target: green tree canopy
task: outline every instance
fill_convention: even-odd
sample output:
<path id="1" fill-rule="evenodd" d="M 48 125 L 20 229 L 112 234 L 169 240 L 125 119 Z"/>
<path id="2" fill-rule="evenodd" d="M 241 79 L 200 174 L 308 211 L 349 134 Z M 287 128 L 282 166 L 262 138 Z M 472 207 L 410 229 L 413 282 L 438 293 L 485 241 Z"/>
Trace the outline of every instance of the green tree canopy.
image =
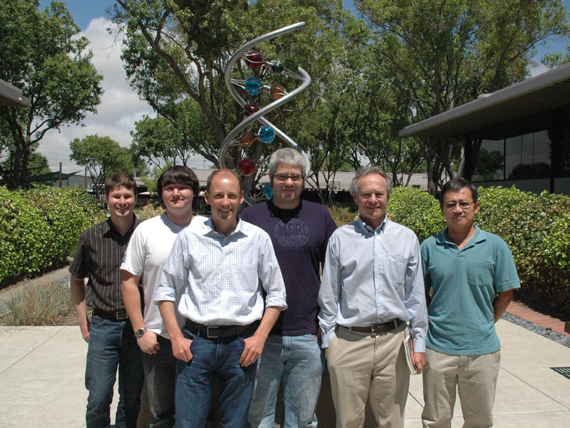
<path id="1" fill-rule="evenodd" d="M 350 13 L 342 10 L 342 1 L 259 0 L 254 2 L 230 0 L 184 2 L 180 1 L 158 0 L 150 2 L 139 0 L 117 0 L 113 19 L 127 32 L 123 57 L 130 84 L 158 113 L 180 131 L 186 131 L 191 123 L 196 124 L 196 114 L 191 121 L 182 122 L 188 115 L 180 111 L 180 104 L 190 99 L 202 112 L 202 124 L 208 126 L 208 138 L 185 138 L 186 143 L 197 153 L 219 167 L 219 151 L 227 133 L 243 120 L 243 112 L 229 94 L 224 81 L 225 65 L 232 54 L 247 41 L 287 25 L 302 21 L 306 23 L 305 30 L 275 39 L 258 47 L 267 58 L 280 61 L 289 69 L 295 71 L 299 65 L 313 78 L 313 83 L 306 93 L 287 104 L 285 108 L 268 115 L 267 119 L 293 138 L 307 151 L 309 142 L 300 138 L 311 119 L 309 114 L 322 104 L 327 81 L 335 72 L 339 48 L 342 44 L 338 24 L 339 18 Z M 257 145 L 249 150 L 248 156 L 255 159 L 275 149 L 279 142 L 277 138 L 272 147 Z M 298 86 L 299 81 L 272 81 L 285 77 L 266 75 L 264 84 L 283 83 L 289 91 Z M 243 80 L 251 75 L 241 63 L 234 68 L 232 77 Z M 237 166 L 238 155 L 232 150 L 225 162 L 231 167 Z M 254 99 L 243 93 L 244 98 L 263 105 L 267 104 L 267 99 Z M 253 184 L 253 176 L 245 180 L 246 189 Z M 319 146 L 320 142 L 312 146 L 315 151 Z"/>
<path id="2" fill-rule="evenodd" d="M 167 162 L 173 165 L 181 164 L 186 165 L 191 156 L 198 153 L 195 148 L 201 146 L 208 147 L 212 144 L 213 136 L 207 120 L 196 102 L 190 99 L 186 99 L 172 108 L 174 114 L 170 116 L 176 118 L 176 126 L 169 120 L 161 116 L 154 118 L 144 116 L 142 120 L 135 122 L 135 131 L 130 131 L 133 139 L 130 149 L 135 158 L 140 158 L 148 163 L 157 167 L 161 167 Z"/>
<path id="3" fill-rule="evenodd" d="M 39 11 L 39 0 L 3 0 L 0 10 L 0 78 L 21 89 L 24 95 L 31 99 L 31 108 L 0 106 L 0 124 L 2 141 L 15 146 L 13 172 L 6 178 L 10 187 L 22 186 L 25 181 L 30 160 L 40 141 L 48 131 L 79 123 L 84 119 L 87 112 L 95 112 L 103 91 L 100 85 L 102 77 L 91 63 L 92 53 L 86 50 L 88 43 L 87 37 L 76 37 L 80 30 L 62 2 L 53 1 L 47 10 Z"/>
<path id="4" fill-rule="evenodd" d="M 106 178 L 115 173 L 121 172 L 132 173 L 134 168 L 129 150 L 120 146 L 119 143 L 113 140 L 109 137 L 102 137 L 96 135 L 90 135 L 81 140 L 77 138 L 70 143 L 71 155 L 68 157 L 79 165 L 87 167 L 89 173 L 91 177 L 98 197 L 99 197 Z"/>
<path id="5" fill-rule="evenodd" d="M 435 2 L 431 0 L 401 1 L 383 0 L 355 0 L 354 4 L 370 27 L 374 37 L 362 42 L 370 45 L 377 61 L 378 77 L 390 76 L 384 82 L 407 103 L 412 123 L 421 121 L 477 98 L 481 94 L 492 92 L 524 79 L 528 74 L 529 66 L 537 44 L 552 36 L 568 34 L 567 13 L 560 0 L 482 0 L 478 1 L 462 0 Z M 440 176 L 444 171 L 453 178 L 456 173 L 470 177 L 473 171 L 465 171 L 465 163 L 457 156 L 459 152 L 448 141 L 423 137 L 420 141 L 426 154 L 430 192 L 434 193 Z M 482 142 L 478 141 L 465 151 L 475 157 Z"/>

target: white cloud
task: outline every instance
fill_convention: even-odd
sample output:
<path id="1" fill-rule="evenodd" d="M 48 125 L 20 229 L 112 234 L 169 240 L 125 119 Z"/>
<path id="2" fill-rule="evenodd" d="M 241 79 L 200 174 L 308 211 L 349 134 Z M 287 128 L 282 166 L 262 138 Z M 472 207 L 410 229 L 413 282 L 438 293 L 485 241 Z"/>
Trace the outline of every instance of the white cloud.
<path id="1" fill-rule="evenodd" d="M 108 136 L 117 141 L 121 146 L 128 147 L 131 143 L 130 131 L 134 129 L 134 123 L 145 115 L 155 116 L 152 110 L 145 102 L 140 100 L 136 92 L 131 89 L 126 79 L 126 75 L 120 57 L 121 39 L 109 34 L 106 29 L 113 24 L 103 18 L 92 19 L 86 30 L 80 34 L 87 37 L 91 42 L 88 48 L 92 50 L 94 56 L 92 62 L 97 69 L 104 77 L 102 85 L 105 91 L 97 108 L 98 114 L 88 114 L 81 126 L 77 125 L 62 128 L 59 133 L 53 130 L 47 133 L 41 142 L 38 151 L 47 157 L 52 170 L 59 170 L 59 162 L 63 162 L 63 172 L 70 172 L 84 169 L 69 159 L 70 150 L 69 143 L 76 138 L 83 138 L 88 135 L 97 134 L 101 136 Z"/>

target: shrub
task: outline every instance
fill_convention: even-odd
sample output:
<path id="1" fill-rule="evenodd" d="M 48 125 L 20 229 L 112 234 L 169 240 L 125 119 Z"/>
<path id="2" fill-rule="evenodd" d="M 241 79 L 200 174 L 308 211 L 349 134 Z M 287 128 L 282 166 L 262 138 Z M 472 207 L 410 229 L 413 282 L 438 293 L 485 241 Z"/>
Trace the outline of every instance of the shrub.
<path id="1" fill-rule="evenodd" d="M 570 283 L 568 279 L 568 273 L 570 245 L 570 198 L 545 192 L 541 195 L 520 191 L 513 187 L 509 189 L 493 187 L 479 189 L 480 211 L 474 222 L 483 230 L 494 233 L 504 239 L 511 249 L 521 281 L 521 289 L 515 292 L 515 299 L 523 301 L 539 310 L 556 316 L 570 318 Z M 408 188 L 396 188 L 389 199 L 388 214 L 391 219 L 412 229 L 416 234 L 421 242 L 428 237 L 441 232 L 445 227 L 445 222 L 439 208 L 439 202 L 432 196 L 421 190 Z"/>
<path id="2" fill-rule="evenodd" d="M 64 261 L 67 255 L 72 254 L 81 232 L 104 218 L 98 202 L 80 188 L 66 188 L 58 189 L 42 187 L 27 191 L 9 191 L 4 187 L 0 187 L 0 282 L 26 274 L 41 272 Z"/>
<path id="3" fill-rule="evenodd" d="M 433 235 L 441 232 L 445 227 L 445 221 L 441 213 L 438 202 L 433 196 L 422 190 L 408 187 L 396 187 L 390 196 L 387 212 L 390 219 L 411 229 L 415 232 L 421 242 Z"/>
<path id="4" fill-rule="evenodd" d="M 570 317 L 570 284 L 568 277 L 567 266 L 564 262 L 570 250 L 569 242 L 570 238 L 570 198 L 545 192 L 540 195 L 528 192 L 522 192 L 513 187 L 509 189 L 494 187 L 480 190 L 481 211 L 476 222 L 483 229 L 501 236 L 508 244 L 513 254 L 521 282 L 521 289 L 516 291 L 516 297 L 539 310 L 560 317 Z"/>
<path id="5" fill-rule="evenodd" d="M 155 217 L 162 214 L 166 211 L 164 207 L 159 203 L 153 203 L 155 204 L 149 202 L 145 205 L 139 210 L 138 210 L 136 214 L 138 218 L 142 221 Z"/>
<path id="6" fill-rule="evenodd" d="M 5 308 L 6 312 L 3 318 L 4 323 L 9 326 L 36 326 L 55 325 L 59 319 L 74 312 L 74 308 L 69 287 L 64 284 L 43 283 L 38 285 L 30 285 L 16 290 L 12 296 L 5 303 Z"/>

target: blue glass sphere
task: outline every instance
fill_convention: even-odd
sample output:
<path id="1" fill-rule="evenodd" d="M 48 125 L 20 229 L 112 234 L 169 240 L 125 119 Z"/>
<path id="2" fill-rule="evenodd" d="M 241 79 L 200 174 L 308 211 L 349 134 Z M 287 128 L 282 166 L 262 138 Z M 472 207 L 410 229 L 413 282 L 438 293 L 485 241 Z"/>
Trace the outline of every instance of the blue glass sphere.
<path id="1" fill-rule="evenodd" d="M 264 196 L 268 199 L 272 199 L 274 195 L 272 188 L 268 182 L 264 187 Z"/>
<path id="2" fill-rule="evenodd" d="M 267 144 L 273 142 L 273 141 L 275 137 L 275 133 L 273 129 L 271 127 L 267 126 L 262 126 L 259 130 L 259 139 L 263 142 Z"/>
<path id="3" fill-rule="evenodd" d="M 246 81 L 244 86 L 247 93 L 253 96 L 257 95 L 257 94 L 262 90 L 263 86 L 262 80 L 256 77 L 251 77 L 246 80 Z"/>

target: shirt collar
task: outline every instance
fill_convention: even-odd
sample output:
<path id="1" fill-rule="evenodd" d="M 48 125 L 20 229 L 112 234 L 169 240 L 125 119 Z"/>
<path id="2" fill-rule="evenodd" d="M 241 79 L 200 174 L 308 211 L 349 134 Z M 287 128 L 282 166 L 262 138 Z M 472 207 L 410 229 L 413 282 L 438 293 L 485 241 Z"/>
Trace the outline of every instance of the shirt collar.
<path id="1" fill-rule="evenodd" d="M 381 225 L 374 229 L 363 221 L 361 217 L 359 215 L 357 222 L 362 231 L 363 231 L 367 234 L 373 234 L 382 232 L 385 228 L 389 220 L 388 219 L 387 215 L 385 215 L 385 217 Z"/>
<path id="2" fill-rule="evenodd" d="M 111 231 L 122 236 L 114 224 L 111 219 L 111 217 L 110 216 L 107 220 L 108 226 L 110 231 Z M 135 214 L 133 212 L 133 220 L 132 224 L 125 234 L 124 236 L 128 235 L 129 233 L 133 231 L 133 230 L 139 222 Z"/>
<path id="3" fill-rule="evenodd" d="M 473 237 L 469 241 L 462 249 L 463 250 L 473 246 L 486 240 L 485 232 L 484 232 L 476 225 L 474 225 L 476 231 Z M 446 228 L 441 234 L 437 235 L 436 239 L 440 245 L 446 245 L 458 247 L 454 242 L 448 241 L 447 236 L 448 228 Z"/>
<path id="4" fill-rule="evenodd" d="M 218 232 L 214 229 L 211 216 L 205 221 L 201 225 L 201 235 L 213 234 L 213 235 L 226 238 L 234 235 L 239 234 L 247 235 L 244 228 L 243 222 L 238 213 L 238 223 L 235 229 L 230 234 L 226 236 Z"/>
<path id="5" fill-rule="evenodd" d="M 270 212 L 271 216 L 279 218 L 284 217 L 288 217 L 292 218 L 294 217 L 298 217 L 299 213 L 302 209 L 302 204 L 303 202 L 302 198 L 300 198 L 298 206 L 294 208 L 290 209 L 283 209 L 276 206 L 271 199 L 267 201 L 267 205 Z"/>

